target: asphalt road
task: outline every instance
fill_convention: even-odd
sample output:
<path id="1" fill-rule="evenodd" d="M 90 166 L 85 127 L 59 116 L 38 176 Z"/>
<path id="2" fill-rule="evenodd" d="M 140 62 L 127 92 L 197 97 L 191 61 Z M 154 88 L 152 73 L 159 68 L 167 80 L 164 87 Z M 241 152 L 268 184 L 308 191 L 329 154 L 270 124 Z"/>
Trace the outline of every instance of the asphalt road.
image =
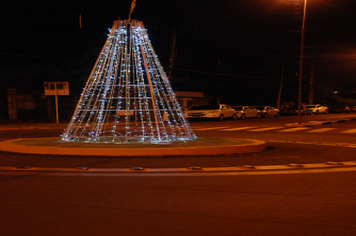
<path id="1" fill-rule="evenodd" d="M 335 163 L 355 161 L 355 149 L 350 146 L 356 144 L 356 133 L 344 132 L 356 129 L 354 121 L 314 126 L 292 131 L 285 131 L 301 127 L 281 127 L 282 124 L 293 123 L 293 116 L 255 120 L 214 122 L 191 122 L 199 137 L 236 137 L 268 140 L 268 149 L 261 153 L 214 157 L 144 158 L 72 157 L 31 155 L 0 152 L 0 166 L 26 166 L 72 168 L 83 166 L 94 168 L 120 168 L 136 166 L 155 168 L 200 166 L 204 167 L 249 166 L 274 166 L 274 168 L 263 170 L 223 171 L 212 172 L 196 171 L 182 172 L 118 173 L 114 172 L 96 173 L 79 170 L 70 172 L 41 171 L 25 172 L 18 170 L 0 172 L 0 235 L 287 235 L 356 235 L 355 213 L 356 209 L 356 183 L 355 168 L 348 166 L 331 166 L 327 168 L 313 168 L 295 167 L 279 169 L 276 168 L 291 163 L 324 163 L 328 161 Z M 0 130 L 0 140 L 18 137 L 52 136 L 60 133 L 62 129 L 30 129 Z M 334 119 L 331 114 L 321 116 L 317 119 Z M 243 127 L 251 127 L 238 130 L 229 130 Z"/>

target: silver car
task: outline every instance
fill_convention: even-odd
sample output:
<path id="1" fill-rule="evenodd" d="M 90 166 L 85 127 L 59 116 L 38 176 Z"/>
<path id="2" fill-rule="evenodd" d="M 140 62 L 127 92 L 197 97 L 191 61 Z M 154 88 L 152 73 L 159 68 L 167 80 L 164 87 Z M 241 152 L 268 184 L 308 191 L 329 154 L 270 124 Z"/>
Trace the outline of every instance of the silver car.
<path id="1" fill-rule="evenodd" d="M 257 109 L 253 107 L 247 106 L 233 106 L 234 110 L 235 109 L 237 116 L 237 118 L 240 118 L 244 120 L 246 118 L 261 118 L 261 112 Z"/>
<path id="2" fill-rule="evenodd" d="M 279 110 L 273 107 L 269 106 L 255 106 L 253 107 L 261 111 L 261 117 L 266 117 L 271 116 L 278 117 L 279 115 Z"/>
<path id="3" fill-rule="evenodd" d="M 191 107 L 184 111 L 184 114 L 186 118 L 202 118 L 217 119 L 221 121 L 222 121 L 226 118 L 230 118 L 236 121 L 237 117 L 236 113 L 234 109 L 228 105 L 224 104 L 218 104 L 216 105 L 199 105 Z"/>

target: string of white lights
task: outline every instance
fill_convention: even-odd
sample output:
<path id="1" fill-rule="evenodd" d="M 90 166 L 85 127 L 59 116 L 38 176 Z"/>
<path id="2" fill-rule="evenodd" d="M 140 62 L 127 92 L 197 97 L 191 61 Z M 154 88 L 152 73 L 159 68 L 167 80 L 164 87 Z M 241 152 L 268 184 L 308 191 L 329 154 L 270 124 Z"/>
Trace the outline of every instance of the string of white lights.
<path id="1" fill-rule="evenodd" d="M 135 143 L 168 143 L 176 141 L 182 141 L 193 140 L 197 138 L 183 114 L 172 88 L 160 62 L 153 48 L 142 22 L 135 20 L 119 20 L 114 22 L 104 46 L 86 83 L 71 120 L 62 136 L 62 141 L 93 142 L 107 142 L 120 144 Z"/>

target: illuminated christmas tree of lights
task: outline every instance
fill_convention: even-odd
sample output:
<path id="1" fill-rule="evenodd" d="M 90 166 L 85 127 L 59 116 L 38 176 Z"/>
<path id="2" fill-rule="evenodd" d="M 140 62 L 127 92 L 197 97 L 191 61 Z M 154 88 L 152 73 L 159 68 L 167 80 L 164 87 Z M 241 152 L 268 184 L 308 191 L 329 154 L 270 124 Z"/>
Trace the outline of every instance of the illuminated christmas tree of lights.
<path id="1" fill-rule="evenodd" d="M 165 73 L 152 46 L 142 22 L 137 20 L 118 20 L 114 22 L 104 46 L 97 60 L 85 86 L 71 120 L 62 136 L 62 141 L 97 142 L 104 142 L 121 144 L 136 143 L 169 143 L 175 141 L 195 140 L 197 137 L 191 128 L 181 109 Z"/>

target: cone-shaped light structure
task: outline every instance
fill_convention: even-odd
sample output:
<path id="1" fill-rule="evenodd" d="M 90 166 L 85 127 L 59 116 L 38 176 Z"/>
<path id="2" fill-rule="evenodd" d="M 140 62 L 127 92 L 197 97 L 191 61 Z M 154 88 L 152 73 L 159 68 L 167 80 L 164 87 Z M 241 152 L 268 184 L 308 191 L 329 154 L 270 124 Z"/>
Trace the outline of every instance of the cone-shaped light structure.
<path id="1" fill-rule="evenodd" d="M 118 20 L 115 21 L 105 44 L 89 77 L 71 120 L 62 136 L 62 141 L 97 142 L 105 142 L 122 144 L 133 143 L 168 143 L 174 141 L 194 140 L 196 137 L 182 111 L 164 71 L 152 46 L 142 22 L 135 20 Z"/>

